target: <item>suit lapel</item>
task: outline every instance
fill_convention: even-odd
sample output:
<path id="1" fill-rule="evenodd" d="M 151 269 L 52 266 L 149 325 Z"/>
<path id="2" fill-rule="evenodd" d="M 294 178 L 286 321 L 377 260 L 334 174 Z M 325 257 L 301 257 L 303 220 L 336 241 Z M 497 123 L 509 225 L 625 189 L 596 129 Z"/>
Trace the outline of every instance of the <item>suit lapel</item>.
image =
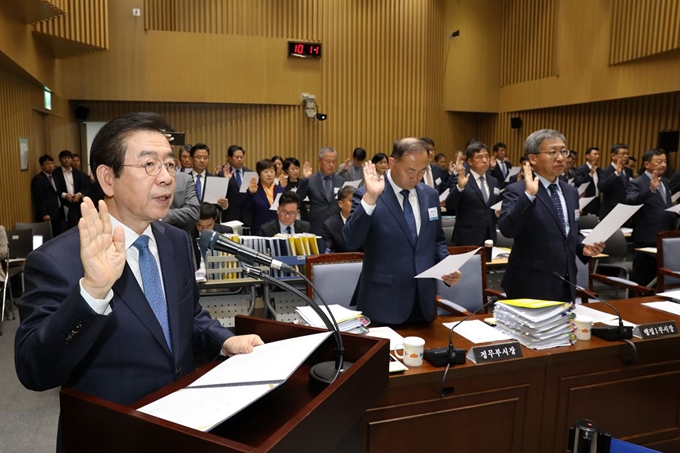
<path id="1" fill-rule="evenodd" d="M 430 223 L 429 216 L 429 207 L 427 197 L 424 190 L 422 186 L 418 185 L 416 187 L 417 198 L 418 197 L 420 215 L 421 219 L 419 236 L 427 234 L 426 231 Z M 423 243 L 423 241 L 418 241 L 418 244 Z"/>
<path id="2" fill-rule="evenodd" d="M 574 231 L 576 227 L 575 221 L 575 216 L 574 214 L 579 207 L 578 205 L 574 205 L 571 201 L 572 199 L 566 196 L 566 188 L 570 186 L 564 182 L 560 182 L 560 186 L 564 198 L 567 211 L 568 212 L 564 213 L 567 218 L 570 227 L 570 231 Z"/>
<path id="3" fill-rule="evenodd" d="M 380 197 L 387 208 L 390 211 L 402 230 L 405 236 L 414 248 L 416 244 L 412 240 L 409 228 L 406 222 L 402 206 L 397 198 L 398 197 L 402 197 L 401 194 L 396 194 L 393 189 L 391 184 L 386 179 L 385 185 L 385 189 Z"/>

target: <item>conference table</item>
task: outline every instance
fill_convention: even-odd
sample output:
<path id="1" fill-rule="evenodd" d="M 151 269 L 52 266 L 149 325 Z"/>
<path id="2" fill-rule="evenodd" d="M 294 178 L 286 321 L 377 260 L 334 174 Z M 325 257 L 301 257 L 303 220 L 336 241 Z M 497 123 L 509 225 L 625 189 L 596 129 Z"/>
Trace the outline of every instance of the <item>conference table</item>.
<path id="1" fill-rule="evenodd" d="M 387 389 L 377 397 L 351 435 L 334 451 L 395 452 L 431 451 L 544 453 L 566 451 L 568 429 L 578 419 L 589 418 L 616 438 L 665 452 L 680 451 L 680 335 L 644 340 L 632 338 L 638 352 L 635 364 L 625 364 L 632 356 L 631 346 L 621 341 L 610 342 L 594 337 L 588 341 L 579 341 L 573 346 L 539 350 L 523 349 L 523 358 L 478 365 L 469 360 L 463 365 L 451 366 L 444 385 L 454 389 L 452 394 L 440 397 L 444 367 L 435 367 L 426 362 L 420 367 L 412 367 L 403 374 L 390 376 Z M 614 301 L 624 319 L 637 324 L 675 320 L 680 326 L 680 317 L 641 305 L 642 302 L 663 300 L 655 297 Z M 447 346 L 449 332 L 442 324 L 459 318 L 444 317 L 427 326 L 396 330 L 403 336 L 420 336 L 426 340 L 426 348 Z M 470 349 L 474 344 L 454 333 L 454 347 Z M 596 303 L 588 306 L 613 314 L 604 304 Z"/>

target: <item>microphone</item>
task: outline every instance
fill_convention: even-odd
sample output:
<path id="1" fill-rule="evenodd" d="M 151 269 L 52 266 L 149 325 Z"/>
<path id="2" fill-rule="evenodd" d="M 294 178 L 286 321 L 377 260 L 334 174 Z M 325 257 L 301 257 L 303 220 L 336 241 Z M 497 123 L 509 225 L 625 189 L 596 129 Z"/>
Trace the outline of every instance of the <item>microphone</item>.
<path id="1" fill-rule="evenodd" d="M 268 267 L 289 272 L 295 272 L 292 267 L 265 254 L 260 253 L 253 249 L 237 243 L 218 233 L 212 230 L 207 229 L 202 232 L 199 240 L 199 244 L 206 249 L 216 250 L 229 253 L 235 255 L 238 260 L 252 266 L 256 263 Z"/>
<path id="2" fill-rule="evenodd" d="M 428 362 L 437 367 L 449 364 L 464 364 L 466 361 L 467 350 L 460 348 L 454 348 L 453 344 L 452 335 L 455 328 L 463 322 L 467 320 L 481 310 L 496 302 L 495 298 L 488 301 L 451 327 L 449 334 L 449 343 L 448 347 L 431 348 L 424 351 L 424 357 Z"/>
<path id="3" fill-rule="evenodd" d="M 557 272 L 553 272 L 552 276 L 559 279 L 573 287 L 585 293 L 590 297 L 599 301 L 611 308 L 615 312 L 618 317 L 619 322 L 619 326 L 599 326 L 591 328 L 591 334 L 607 341 L 627 340 L 632 338 L 633 334 L 633 327 L 623 325 L 623 320 L 618 310 L 613 305 L 587 290 L 573 283 L 565 278 Z"/>

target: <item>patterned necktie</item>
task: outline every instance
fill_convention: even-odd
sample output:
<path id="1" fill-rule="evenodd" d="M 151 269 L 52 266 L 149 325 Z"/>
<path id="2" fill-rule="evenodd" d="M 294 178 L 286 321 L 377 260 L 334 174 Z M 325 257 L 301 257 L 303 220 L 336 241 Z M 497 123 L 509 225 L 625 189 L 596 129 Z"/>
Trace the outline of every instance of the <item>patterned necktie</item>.
<path id="1" fill-rule="evenodd" d="M 409 191 L 404 189 L 400 191 L 400 192 L 404 198 L 404 203 L 403 207 L 405 219 L 409 229 L 414 244 L 417 240 L 417 231 L 415 218 L 413 209 L 411 203 L 409 199 Z"/>
<path id="2" fill-rule="evenodd" d="M 171 352 L 172 348 L 168 318 L 167 307 L 160 276 L 156 260 L 148 247 L 150 237 L 142 234 L 132 245 L 139 250 L 139 263 L 143 286 L 144 293 L 151 308 L 159 323 L 162 328 L 166 341 Z"/>
<path id="3" fill-rule="evenodd" d="M 235 174 L 237 185 L 239 188 L 240 189 L 242 183 L 241 170 L 239 169 L 237 170 L 235 170 Z"/>
<path id="4" fill-rule="evenodd" d="M 485 186 L 485 179 L 482 175 L 479 179 L 479 186 L 483 196 L 485 203 L 487 203 L 489 198 Z"/>
<path id="5" fill-rule="evenodd" d="M 200 174 L 196 174 L 195 183 L 197 195 L 199 201 L 202 201 L 202 197 L 203 193 L 202 194 L 201 176 Z"/>
<path id="6" fill-rule="evenodd" d="M 566 235 L 566 225 L 564 213 L 562 208 L 562 204 L 559 197 L 558 193 L 558 189 L 556 184 L 550 184 L 549 187 L 551 193 L 551 197 L 557 211 L 559 219 L 562 225 L 562 229 L 564 234 Z"/>

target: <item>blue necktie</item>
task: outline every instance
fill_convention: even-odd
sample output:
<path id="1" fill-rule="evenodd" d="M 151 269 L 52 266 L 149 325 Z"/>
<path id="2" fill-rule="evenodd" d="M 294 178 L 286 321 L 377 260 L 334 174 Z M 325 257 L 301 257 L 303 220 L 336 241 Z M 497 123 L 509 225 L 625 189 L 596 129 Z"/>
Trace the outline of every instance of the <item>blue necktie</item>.
<path id="1" fill-rule="evenodd" d="M 162 328 L 167 343 L 172 353 L 172 344 L 168 319 L 167 306 L 156 260 L 148 247 L 150 237 L 142 234 L 132 245 L 139 250 L 139 262 L 143 285 L 143 289 L 148 302 L 151 308 Z"/>
<path id="2" fill-rule="evenodd" d="M 324 187 L 326 194 L 326 196 L 328 200 L 332 200 L 333 198 L 333 190 L 332 181 L 330 176 L 325 176 L 323 179 L 324 183 Z"/>
<path id="3" fill-rule="evenodd" d="M 201 182 L 200 180 L 201 176 L 200 174 L 196 174 L 195 183 L 197 195 L 199 201 L 202 201 L 202 191 Z"/>
<path id="4" fill-rule="evenodd" d="M 242 182 L 241 174 L 240 172 L 240 168 L 239 170 L 235 170 L 235 175 L 238 188 L 240 189 Z"/>
<path id="5" fill-rule="evenodd" d="M 550 184 L 549 186 L 551 194 L 551 197 L 557 211 L 559 220 L 560 220 L 562 227 L 563 234 L 567 235 L 566 234 L 566 225 L 564 213 L 562 208 L 562 204 L 559 197 L 557 188 L 557 184 Z"/>
<path id="6" fill-rule="evenodd" d="M 483 196 L 485 203 L 488 203 L 488 198 L 489 200 L 488 194 L 484 185 L 485 179 L 482 175 L 479 179 L 479 186 Z"/>
<path id="7" fill-rule="evenodd" d="M 403 207 L 405 219 L 410 231 L 411 237 L 414 243 L 417 241 L 417 231 L 415 218 L 412 206 L 409 200 L 409 191 L 404 189 L 400 192 L 404 198 L 404 203 Z"/>

